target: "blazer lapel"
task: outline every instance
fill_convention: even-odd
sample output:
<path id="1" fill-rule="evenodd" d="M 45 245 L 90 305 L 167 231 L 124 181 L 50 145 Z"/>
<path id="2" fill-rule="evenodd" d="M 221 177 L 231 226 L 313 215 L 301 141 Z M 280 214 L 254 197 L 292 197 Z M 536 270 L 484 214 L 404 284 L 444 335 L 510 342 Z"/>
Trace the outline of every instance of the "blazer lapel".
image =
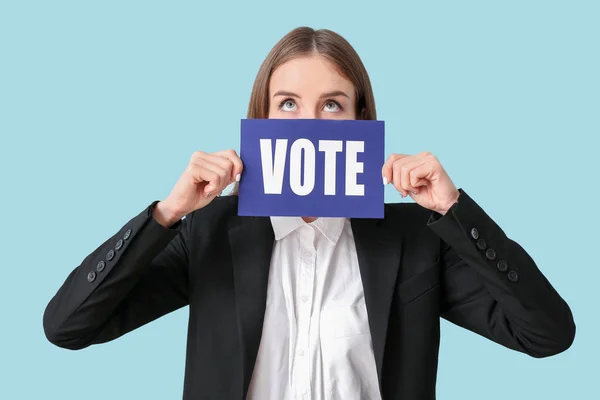
<path id="1" fill-rule="evenodd" d="M 241 217 L 236 215 L 231 218 L 229 225 L 229 237 L 232 257 L 235 300 L 239 331 L 241 350 L 243 374 L 243 393 L 245 398 L 249 386 L 258 351 L 261 338 L 266 302 L 269 270 L 274 240 L 274 234 L 268 217 Z"/>
<path id="2" fill-rule="evenodd" d="M 381 387 L 383 358 L 387 332 L 390 308 L 396 282 L 401 257 L 402 239 L 397 233 L 391 231 L 384 227 L 383 220 L 371 219 L 352 219 L 352 229 L 355 240 L 360 271 L 362 280 L 371 333 L 379 383 Z"/>

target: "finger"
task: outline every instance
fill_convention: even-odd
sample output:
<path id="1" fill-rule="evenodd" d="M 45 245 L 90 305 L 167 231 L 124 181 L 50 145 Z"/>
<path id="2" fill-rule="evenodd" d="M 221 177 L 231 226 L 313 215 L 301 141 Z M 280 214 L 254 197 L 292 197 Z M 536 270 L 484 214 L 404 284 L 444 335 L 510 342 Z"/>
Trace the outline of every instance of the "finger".
<path id="1" fill-rule="evenodd" d="M 211 162 L 205 159 L 197 162 L 196 165 L 199 165 L 205 171 L 210 174 L 211 177 L 217 177 L 213 179 L 205 186 L 204 191 L 205 195 L 210 195 L 217 191 L 221 191 L 229 184 L 230 174 L 227 170 L 221 167 L 217 164 Z"/>
<path id="2" fill-rule="evenodd" d="M 213 193 L 214 191 L 223 187 L 228 183 L 224 183 L 228 177 L 228 173 L 218 165 L 211 162 L 203 158 L 196 158 L 189 163 L 199 168 L 200 174 L 200 178 L 207 182 L 206 186 L 204 188 L 204 192 L 207 196 Z"/>
<path id="3" fill-rule="evenodd" d="M 234 165 L 232 161 L 226 157 L 214 153 L 212 154 L 206 154 L 201 157 L 201 160 L 205 160 L 204 161 L 214 165 L 217 167 L 226 171 L 227 174 L 226 179 L 228 184 L 234 181 L 234 176 L 233 178 L 232 172 Z"/>
<path id="4" fill-rule="evenodd" d="M 416 157 L 414 160 L 408 163 L 401 167 L 401 177 L 403 188 L 408 192 L 414 194 L 418 194 L 418 188 L 412 184 L 411 176 L 415 170 L 419 168 L 426 163 L 424 159 Z"/>
<path id="5" fill-rule="evenodd" d="M 215 155 L 219 155 L 223 156 L 229 160 L 234 165 L 231 171 L 232 179 L 238 182 L 241 178 L 241 176 L 243 169 L 243 163 L 241 159 L 236 152 L 232 149 L 228 150 L 215 153 Z"/>
<path id="6" fill-rule="evenodd" d="M 391 167 L 391 174 L 390 181 L 394 183 L 395 188 L 400 192 L 403 197 L 406 197 L 407 193 L 401 186 L 402 182 L 402 178 L 400 172 L 402 167 L 406 164 L 414 160 L 416 158 L 413 156 L 404 156 L 396 159 L 393 163 Z"/>
<path id="7" fill-rule="evenodd" d="M 229 160 L 232 164 L 231 172 L 231 176 L 232 182 L 240 180 L 243 168 L 243 164 L 240 158 L 234 150 L 227 150 L 213 153 L 207 153 L 202 151 L 198 151 L 194 152 L 192 156 L 190 161 L 196 162 L 201 160 L 205 160 L 209 159 L 213 162 L 218 163 L 211 157 L 220 157 Z"/>
<path id="8" fill-rule="evenodd" d="M 192 180 L 196 183 L 201 183 L 205 182 L 207 183 L 204 189 L 206 194 L 207 188 L 210 189 L 210 186 L 217 187 L 219 183 L 219 175 L 215 172 L 210 169 L 206 168 L 206 164 L 194 162 L 190 162 L 186 170 L 187 173 L 191 176 Z"/>
<path id="9" fill-rule="evenodd" d="M 418 194 L 418 188 L 424 186 L 428 184 L 434 170 L 434 166 L 432 163 L 424 162 L 423 164 L 412 169 L 409 176 L 411 186 L 417 189 L 416 191 Z"/>
<path id="10" fill-rule="evenodd" d="M 416 189 L 411 185 L 410 180 L 410 171 L 415 168 L 423 164 L 424 160 L 414 157 L 406 161 L 404 160 L 400 160 L 393 164 L 394 183 L 397 189 L 402 193 L 404 197 L 410 192 L 416 192 Z"/>
<path id="11" fill-rule="evenodd" d="M 207 153 L 206 153 L 202 151 L 195 151 L 192 155 L 190 159 L 190 162 L 198 161 L 202 159 Z"/>
<path id="12" fill-rule="evenodd" d="M 410 156 L 402 154 L 391 154 L 386 161 L 382 167 L 382 176 L 384 185 L 388 183 L 393 181 L 393 174 L 392 167 L 395 162 L 401 159 Z"/>

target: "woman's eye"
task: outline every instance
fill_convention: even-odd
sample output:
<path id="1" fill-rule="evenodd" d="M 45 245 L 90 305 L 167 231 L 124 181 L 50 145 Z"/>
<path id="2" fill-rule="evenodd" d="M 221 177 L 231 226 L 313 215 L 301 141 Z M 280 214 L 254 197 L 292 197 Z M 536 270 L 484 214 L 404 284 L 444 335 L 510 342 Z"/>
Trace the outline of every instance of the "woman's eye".
<path id="1" fill-rule="evenodd" d="M 294 101 L 290 99 L 283 101 L 280 106 L 280 110 L 281 109 L 284 111 L 292 111 L 295 109 L 296 105 Z"/>
<path id="2" fill-rule="evenodd" d="M 341 108 L 337 102 L 333 101 L 330 101 L 325 104 L 325 111 L 330 112 L 335 112 L 340 111 Z"/>

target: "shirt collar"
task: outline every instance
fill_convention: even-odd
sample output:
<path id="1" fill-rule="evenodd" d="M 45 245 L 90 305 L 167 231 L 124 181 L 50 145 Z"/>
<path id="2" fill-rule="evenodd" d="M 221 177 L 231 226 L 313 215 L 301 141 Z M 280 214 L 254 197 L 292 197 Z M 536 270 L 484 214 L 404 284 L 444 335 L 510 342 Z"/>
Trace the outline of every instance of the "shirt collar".
<path id="1" fill-rule="evenodd" d="M 346 220 L 345 218 L 335 218 L 321 217 L 309 224 L 300 217 L 290 217 L 272 216 L 270 218 L 276 240 L 280 240 L 299 228 L 306 225 L 312 226 L 320 231 L 332 244 L 336 244 L 343 231 Z"/>

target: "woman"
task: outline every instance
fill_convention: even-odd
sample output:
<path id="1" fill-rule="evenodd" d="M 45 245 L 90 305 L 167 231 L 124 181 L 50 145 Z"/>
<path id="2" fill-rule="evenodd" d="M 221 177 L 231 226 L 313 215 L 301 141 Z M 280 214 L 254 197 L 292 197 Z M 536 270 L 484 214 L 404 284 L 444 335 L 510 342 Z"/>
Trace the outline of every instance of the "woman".
<path id="1" fill-rule="evenodd" d="M 550 356 L 570 348 L 576 328 L 569 308 L 522 247 L 507 237 L 502 230 L 463 189 L 457 189 L 435 156 L 425 152 L 417 155 L 391 154 L 382 167 L 383 184 L 391 183 L 403 197 L 410 195 L 415 203 L 386 204 L 384 220 L 329 218 L 258 218 L 237 216 L 237 196 L 219 196 L 224 188 L 241 180 L 244 165 L 234 150 L 212 153 L 194 152 L 187 167 L 166 199 L 155 201 L 90 254 L 73 270 L 46 309 L 43 323 L 48 340 L 58 346 L 74 350 L 109 341 L 164 315 L 189 304 L 189 324 L 184 399 L 274 399 L 301 398 L 326 399 L 382 399 L 434 400 L 441 317 L 511 349 L 536 357 Z M 248 118 L 299 118 L 376 119 L 375 105 L 369 78 L 358 55 L 342 37 L 330 31 L 296 28 L 279 41 L 262 64 L 252 91 Z"/>

